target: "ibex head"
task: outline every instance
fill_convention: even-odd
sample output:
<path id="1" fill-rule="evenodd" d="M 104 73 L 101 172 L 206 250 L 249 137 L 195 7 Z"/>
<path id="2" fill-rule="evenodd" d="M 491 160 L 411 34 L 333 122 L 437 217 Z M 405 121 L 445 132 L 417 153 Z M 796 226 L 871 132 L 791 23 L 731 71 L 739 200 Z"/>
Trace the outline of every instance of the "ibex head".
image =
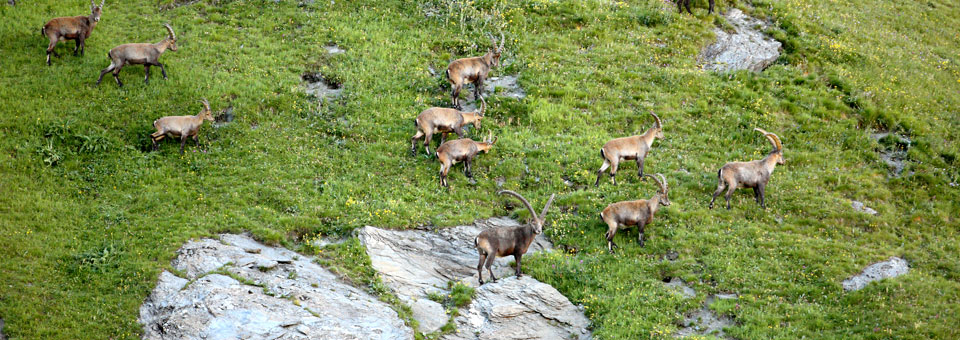
<path id="1" fill-rule="evenodd" d="M 655 121 L 655 123 L 654 127 L 656 132 L 655 137 L 656 138 L 664 139 L 664 136 L 662 132 L 662 122 L 660 118 L 654 113 L 651 110 L 650 114 L 654 117 Z"/>
<path id="2" fill-rule="evenodd" d="M 499 46 L 496 39 L 492 36 L 490 36 L 491 41 L 493 46 L 487 53 L 490 57 L 491 62 L 491 66 L 499 66 L 500 58 L 502 53 L 504 42 L 504 35 L 501 31 Z"/>
<path id="3" fill-rule="evenodd" d="M 503 190 L 498 192 L 500 195 L 507 194 L 515 197 L 521 200 L 531 214 L 531 224 L 534 228 L 534 232 L 538 234 L 542 233 L 546 215 L 555 197 L 555 194 L 552 194 L 539 216 L 537 214 L 531 205 L 524 197 L 517 193 L 513 191 L 507 190 Z"/>
<path id="4" fill-rule="evenodd" d="M 168 48 L 173 51 L 177 51 L 176 38 L 174 31 L 170 25 L 168 24 L 164 24 L 163 26 L 165 27 L 168 32 L 168 36 L 167 38 L 170 42 L 169 46 Z"/>
<path id="5" fill-rule="evenodd" d="M 212 112 L 210 108 L 209 102 L 205 98 L 200 102 L 202 103 L 204 107 L 202 111 L 202 115 L 204 120 L 210 121 L 214 121 L 214 116 L 213 118 Z"/>
<path id="6" fill-rule="evenodd" d="M 659 204 L 663 206 L 669 206 L 671 203 L 668 197 L 668 188 L 666 178 L 661 174 L 657 172 L 656 176 L 647 174 L 643 176 L 652 178 L 658 185 L 657 195 L 659 198 Z"/>
<path id="7" fill-rule="evenodd" d="M 102 11 L 102 7 L 104 6 L 105 0 L 103 0 L 99 6 L 95 4 L 94 0 L 91 0 L 91 16 L 94 22 L 96 22 L 100 21 L 100 19 Z"/>
<path id="8" fill-rule="evenodd" d="M 759 128 L 755 128 L 755 130 L 763 134 L 771 143 L 774 148 L 770 154 L 771 157 L 775 157 L 778 165 L 785 165 L 785 160 L 783 157 L 782 148 L 782 144 L 779 138 L 776 134 L 767 132 L 764 130 Z"/>

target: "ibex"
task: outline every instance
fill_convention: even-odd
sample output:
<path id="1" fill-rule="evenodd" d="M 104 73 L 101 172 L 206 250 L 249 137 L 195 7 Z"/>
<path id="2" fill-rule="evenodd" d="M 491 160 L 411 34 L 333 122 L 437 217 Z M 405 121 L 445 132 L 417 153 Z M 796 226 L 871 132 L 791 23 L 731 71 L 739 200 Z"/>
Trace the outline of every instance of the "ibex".
<path id="1" fill-rule="evenodd" d="M 464 171 L 467 178 L 472 178 L 472 159 L 480 152 L 487 153 L 496 142 L 497 139 L 492 137 L 492 133 L 484 142 L 477 142 L 470 139 L 459 139 L 446 142 L 440 145 L 437 150 L 436 155 L 441 164 L 440 173 L 440 180 L 441 186 L 448 187 L 446 178 L 451 167 L 458 162 L 464 162 L 465 167 Z"/>
<path id="2" fill-rule="evenodd" d="M 449 64 L 446 73 L 447 80 L 452 84 L 452 104 L 457 110 L 462 109 L 459 98 L 460 92 L 463 86 L 468 83 L 474 83 L 474 97 L 480 98 L 484 81 L 487 77 L 492 67 L 498 66 L 504 42 L 504 37 L 501 32 L 500 45 L 497 47 L 497 41 L 491 37 L 494 47 L 490 49 L 487 53 L 480 57 L 463 58 L 455 60 Z"/>
<path id="3" fill-rule="evenodd" d="M 685 6 L 688 12 L 688 13 L 692 15 L 692 13 L 690 9 L 690 0 L 676 0 L 678 8 L 678 13 L 682 14 L 683 8 L 682 10 L 681 5 Z M 709 0 L 709 9 L 708 14 L 713 13 L 715 2 L 715 0 Z"/>
<path id="4" fill-rule="evenodd" d="M 755 199 L 760 205 L 765 210 L 765 188 L 776 166 L 785 164 L 782 152 L 782 145 L 778 136 L 772 133 L 767 132 L 759 128 L 754 129 L 761 133 L 770 141 L 774 148 L 764 159 L 747 162 L 727 162 L 718 172 L 718 186 L 708 207 L 712 209 L 716 198 L 726 187 L 727 191 L 725 196 L 727 209 L 730 209 L 730 199 L 733 193 L 738 187 L 747 188 L 753 188 Z"/>
<path id="5" fill-rule="evenodd" d="M 463 138 L 464 134 L 463 129 L 466 125 L 472 124 L 477 129 L 481 129 L 481 120 L 484 116 L 485 106 L 485 101 L 481 96 L 481 106 L 479 111 L 473 112 L 464 112 L 456 109 L 435 107 L 424 110 L 415 120 L 415 124 L 417 131 L 411 140 L 412 145 L 411 150 L 412 155 L 416 155 L 416 143 L 418 139 L 424 138 L 424 148 L 429 155 L 429 147 L 434 133 L 441 133 L 441 144 L 445 143 L 448 132 L 453 132 L 457 134 L 459 138 Z"/>
<path id="6" fill-rule="evenodd" d="M 531 221 L 523 226 L 489 229 L 482 231 L 475 239 L 475 246 L 480 254 L 478 267 L 479 283 L 483 285 L 482 270 L 485 265 L 493 281 L 497 280 L 492 270 L 492 266 L 497 257 L 513 256 L 516 263 L 516 269 L 515 273 L 518 278 L 522 276 L 521 263 L 522 256 L 528 249 L 537 235 L 542 233 L 546 215 L 550 206 L 555 198 L 555 194 L 551 196 L 539 216 L 529 202 L 518 193 L 508 190 L 498 191 L 501 195 L 505 194 L 513 196 L 521 200 L 531 214 Z"/>
<path id="7" fill-rule="evenodd" d="M 639 230 L 638 242 L 641 248 L 644 244 L 644 232 L 645 226 L 651 223 L 655 214 L 660 206 L 669 206 L 671 203 L 668 197 L 668 188 L 666 180 L 663 175 L 658 173 L 656 176 L 644 175 L 650 177 L 658 184 L 659 188 L 653 197 L 647 200 L 642 200 L 626 201 L 610 204 L 600 214 L 601 218 L 608 226 L 606 237 L 608 244 L 608 250 L 612 253 L 613 249 L 616 245 L 613 241 L 615 234 L 620 227 L 638 226 Z"/>
<path id="8" fill-rule="evenodd" d="M 609 141 L 600 149 L 600 154 L 604 161 L 597 174 L 597 179 L 594 186 L 598 186 L 603 173 L 609 166 L 610 170 L 610 176 L 613 180 L 615 186 L 617 181 L 615 177 L 620 160 L 636 160 L 638 167 L 638 175 L 642 180 L 644 173 L 644 161 L 656 138 L 663 139 L 662 127 L 662 123 L 659 117 L 652 112 L 650 113 L 655 119 L 654 126 L 649 129 L 642 135 L 637 135 L 629 137 L 617 138 Z"/>
<path id="9" fill-rule="evenodd" d="M 96 83 L 98 86 L 105 74 L 112 71 L 117 84 L 122 87 L 124 85 L 119 78 L 119 73 L 122 68 L 127 65 L 135 65 L 140 64 L 144 65 L 146 74 L 145 83 L 149 84 L 150 70 L 150 66 L 160 66 L 164 80 L 168 78 L 163 64 L 159 62 L 159 57 L 168 49 L 172 51 L 177 51 L 176 38 L 173 29 L 167 24 L 164 25 L 168 32 L 167 38 L 155 44 L 139 43 L 135 43 L 119 45 L 108 52 L 108 56 L 111 60 L 111 64 L 106 68 L 102 70 Z"/>
<path id="10" fill-rule="evenodd" d="M 202 99 L 203 107 L 197 115 L 193 116 L 168 116 L 160 118 L 154 121 L 153 125 L 156 131 L 150 135 L 153 143 L 153 149 L 158 151 L 158 146 L 157 142 L 168 136 L 172 138 L 179 137 L 181 142 L 180 153 L 182 156 L 184 152 L 184 146 L 188 137 L 192 137 L 199 147 L 198 133 L 200 128 L 204 121 L 214 121 L 208 100 Z"/>
<path id="11" fill-rule="evenodd" d="M 100 19 L 105 0 L 103 0 L 99 6 L 95 4 L 94 0 L 91 0 L 91 14 L 87 16 L 59 17 L 49 20 L 41 30 L 41 34 L 49 39 L 49 43 L 46 53 L 46 62 L 48 66 L 51 65 L 50 56 L 52 54 L 58 58 L 61 56 L 55 52 L 55 47 L 60 41 L 75 40 L 76 46 L 73 53 L 76 57 L 77 54 L 83 55 L 85 50 L 85 40 L 89 38 Z"/>

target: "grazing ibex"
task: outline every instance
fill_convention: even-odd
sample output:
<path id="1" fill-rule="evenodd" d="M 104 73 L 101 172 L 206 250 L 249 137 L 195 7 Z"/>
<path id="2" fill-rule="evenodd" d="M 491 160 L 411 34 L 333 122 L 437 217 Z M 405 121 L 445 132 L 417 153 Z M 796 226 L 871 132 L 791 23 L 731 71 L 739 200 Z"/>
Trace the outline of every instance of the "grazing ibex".
<path id="1" fill-rule="evenodd" d="M 443 187 L 449 187 L 446 178 L 451 167 L 458 162 L 464 162 L 465 167 L 464 171 L 467 178 L 472 178 L 472 159 L 480 152 L 487 153 L 496 142 L 497 139 L 492 137 L 492 131 L 490 135 L 484 142 L 477 142 L 470 139 L 459 139 L 446 142 L 439 146 L 436 153 L 437 159 L 441 162 L 440 175 L 440 182 Z"/>
<path id="2" fill-rule="evenodd" d="M 492 270 L 492 266 L 497 257 L 513 256 L 516 263 L 516 269 L 515 273 L 518 278 L 522 276 L 521 259 L 528 249 L 537 235 L 542 232 L 547 212 L 555 197 L 555 194 L 551 196 L 539 216 L 528 201 L 518 193 L 508 190 L 498 191 L 500 195 L 507 194 L 520 199 L 531 214 L 531 222 L 522 226 L 491 229 L 483 230 L 475 239 L 475 246 L 480 254 L 478 267 L 479 283 L 483 285 L 482 273 L 483 267 L 486 267 L 493 281 L 497 280 Z"/>
<path id="3" fill-rule="evenodd" d="M 692 13 L 690 9 L 690 0 L 676 0 L 678 8 L 678 13 L 682 14 L 683 8 L 682 10 L 681 5 L 685 6 L 688 12 L 688 13 L 692 15 Z M 715 2 L 715 0 L 709 0 L 709 9 L 708 14 L 713 13 Z"/>
<path id="4" fill-rule="evenodd" d="M 635 225 L 639 227 L 639 234 L 638 241 L 641 248 L 644 244 L 644 230 L 645 226 L 652 222 L 655 214 L 660 206 L 669 206 L 671 203 L 668 198 L 668 188 L 666 180 L 663 175 L 658 173 L 656 176 L 644 175 L 650 177 L 658 184 L 659 188 L 654 196 L 647 200 L 642 200 L 626 201 L 610 204 L 600 213 L 601 219 L 608 225 L 608 230 L 606 233 L 606 238 L 608 242 L 608 250 L 612 253 L 613 249 L 616 245 L 613 241 L 615 234 L 620 227 L 627 227 Z"/>
<path id="5" fill-rule="evenodd" d="M 504 42 L 504 37 L 501 32 L 500 43 L 497 47 L 497 41 L 491 37 L 494 47 L 490 49 L 487 53 L 480 57 L 463 58 L 455 60 L 449 64 L 446 73 L 447 80 L 452 84 L 452 104 L 457 110 L 462 109 L 459 98 L 461 89 L 466 83 L 474 83 L 474 97 L 480 98 L 483 87 L 483 82 L 487 77 L 492 67 L 499 65 L 502 50 Z"/>
<path id="6" fill-rule="evenodd" d="M 622 160 L 636 160 L 638 167 L 638 175 L 642 180 L 644 173 L 644 161 L 656 138 L 663 139 L 662 127 L 662 123 L 659 117 L 651 111 L 650 113 L 655 119 L 654 126 L 649 129 L 642 135 L 637 135 L 629 137 L 617 138 L 609 141 L 601 148 L 600 153 L 604 161 L 597 174 L 597 179 L 594 186 L 598 186 L 603 173 L 609 166 L 610 170 L 610 176 L 613 180 L 614 185 L 616 185 L 616 180 L 615 176 L 618 169 L 619 162 Z"/>
<path id="7" fill-rule="evenodd" d="M 91 14 L 87 16 L 61 17 L 55 18 L 46 23 L 41 30 L 41 34 L 49 39 L 49 43 L 46 53 L 46 62 L 48 66 L 51 65 L 50 56 L 52 54 L 59 58 L 60 56 L 55 51 L 55 47 L 60 41 L 75 40 L 76 44 L 73 55 L 83 55 L 85 50 L 85 40 L 89 38 L 100 19 L 105 0 L 98 6 L 91 0 Z"/>
<path id="8" fill-rule="evenodd" d="M 214 121 L 208 101 L 204 98 L 201 102 L 204 106 L 198 114 L 194 116 L 168 116 L 160 118 L 154 121 L 153 125 L 156 130 L 151 136 L 154 150 L 158 150 L 158 146 L 157 142 L 167 136 L 173 137 L 179 137 L 181 142 L 180 151 L 181 156 L 184 152 L 184 146 L 188 137 L 192 137 L 199 147 L 198 133 L 200 128 L 204 121 Z"/>
<path id="9" fill-rule="evenodd" d="M 464 112 L 456 109 L 435 107 L 424 110 L 415 120 L 415 124 L 417 131 L 411 140 L 412 145 L 411 150 L 412 155 L 416 155 L 416 143 L 419 138 L 424 138 L 424 148 L 429 155 L 429 147 L 434 133 L 441 133 L 441 144 L 445 143 L 448 132 L 453 132 L 457 134 L 459 138 L 463 138 L 464 134 L 463 129 L 466 125 L 471 124 L 477 129 L 481 129 L 481 120 L 484 116 L 485 106 L 485 101 L 481 96 L 481 106 L 479 111 L 473 112 Z"/>
<path id="10" fill-rule="evenodd" d="M 156 44 L 139 43 L 123 44 L 112 49 L 108 52 L 108 56 L 111 60 L 111 64 L 106 68 L 102 70 L 96 83 L 98 86 L 105 74 L 112 71 L 117 84 L 122 87 L 124 85 L 119 78 L 119 73 L 123 66 L 142 64 L 145 68 L 145 83 L 149 84 L 150 70 L 150 66 L 160 66 L 164 80 L 168 78 L 163 64 L 159 62 L 159 57 L 168 49 L 172 51 L 177 51 L 176 38 L 173 29 L 167 24 L 162 25 L 168 30 L 168 37 Z"/>
<path id="11" fill-rule="evenodd" d="M 718 186 L 708 207 L 712 209 L 716 198 L 726 187 L 727 191 L 725 196 L 727 209 L 730 209 L 730 199 L 733 193 L 738 187 L 747 188 L 753 188 L 756 202 L 765 210 L 765 188 L 776 166 L 785 164 L 782 151 L 782 143 L 777 135 L 765 131 L 759 128 L 754 129 L 761 133 L 770 141 L 774 148 L 764 159 L 747 162 L 727 162 L 718 172 Z"/>

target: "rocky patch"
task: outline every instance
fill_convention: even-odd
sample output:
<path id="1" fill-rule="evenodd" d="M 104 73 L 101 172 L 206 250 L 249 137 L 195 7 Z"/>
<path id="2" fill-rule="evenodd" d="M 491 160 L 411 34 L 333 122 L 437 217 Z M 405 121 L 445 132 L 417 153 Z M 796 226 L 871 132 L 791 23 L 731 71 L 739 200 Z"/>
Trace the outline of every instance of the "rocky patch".
<path id="1" fill-rule="evenodd" d="M 682 324 L 684 328 L 680 329 L 675 335 L 680 338 L 694 336 L 712 335 L 721 338 L 728 338 L 722 329 L 735 325 L 733 319 L 722 315 L 719 316 L 708 307 L 716 301 L 726 299 L 734 299 L 738 296 L 734 294 L 718 294 L 707 298 L 702 307 L 686 315 Z"/>
<path id="2" fill-rule="evenodd" d="M 750 70 L 758 73 L 772 64 L 780 55 L 781 43 L 766 36 L 761 31 L 768 26 L 765 22 L 748 16 L 738 9 L 730 9 L 724 17 L 736 30 L 731 34 L 719 28 L 713 29 L 717 37 L 717 42 L 710 45 L 702 52 L 701 57 L 704 69 L 721 72 L 740 70 Z"/>
<path id="3" fill-rule="evenodd" d="M 865 206 L 865 204 L 861 202 L 857 201 L 852 201 L 851 205 L 853 209 L 859 212 L 860 212 L 872 215 L 878 215 L 879 213 L 875 210 L 869 207 Z"/>
<path id="4" fill-rule="evenodd" d="M 891 177 L 901 177 L 907 160 L 907 153 L 913 142 L 908 138 L 898 134 L 887 132 L 879 132 L 871 135 L 871 138 L 877 141 L 880 145 L 880 156 L 883 161 L 888 167 Z"/>
<path id="5" fill-rule="evenodd" d="M 305 92 L 322 103 L 340 97 L 342 93 L 342 86 L 340 83 L 328 80 L 318 73 L 304 73 L 301 77 L 304 82 Z"/>
<path id="6" fill-rule="evenodd" d="M 677 293 L 686 298 L 692 298 L 696 296 L 696 291 L 688 285 L 681 279 L 677 277 L 674 277 L 664 283 L 668 287 L 674 289 Z"/>
<path id="7" fill-rule="evenodd" d="M 519 100 L 525 97 L 526 93 L 518 84 L 518 77 L 513 75 L 505 75 L 507 76 L 492 77 L 485 80 L 484 84 L 483 95 L 485 99 L 489 99 L 489 95 L 491 94 Z M 467 112 L 474 111 L 478 109 L 477 99 L 474 97 L 472 88 L 468 90 L 466 85 L 461 92 L 466 94 L 466 100 L 462 101 L 463 111 Z M 501 88 L 498 93 L 498 88 Z"/>
<path id="8" fill-rule="evenodd" d="M 331 273 L 313 262 L 312 258 L 301 256 L 287 249 L 265 246 L 246 236 L 224 234 L 219 240 L 207 239 L 189 242 L 182 247 L 171 264 L 184 278 L 165 271 L 161 275 L 156 287 L 141 307 L 139 321 L 144 327 L 143 339 L 413 339 L 413 333 L 389 306 L 364 292 L 341 282 Z"/>
<path id="9" fill-rule="evenodd" d="M 399 231 L 386 230 L 368 226 L 358 230 L 358 237 L 365 246 L 373 266 L 380 274 L 385 284 L 411 305 L 415 316 L 421 323 L 421 331 L 427 333 L 437 330 L 448 318 L 439 305 L 427 299 L 428 294 L 446 294 L 449 281 L 459 282 L 474 287 L 479 286 L 476 270 L 479 259 L 473 240 L 483 229 L 518 226 L 518 222 L 503 217 L 477 221 L 474 225 L 439 229 L 432 231 L 421 230 Z M 590 338 L 590 333 L 585 329 L 590 322 L 569 300 L 550 286 L 525 276 L 519 280 L 512 276 L 513 270 L 509 265 L 513 257 L 499 258 L 492 268 L 501 280 L 478 287 L 472 304 L 455 319 L 458 333 L 447 335 L 447 339 L 472 339 L 503 338 L 512 339 L 543 338 L 547 339 Z M 541 234 L 535 240 L 527 254 L 551 249 L 552 245 Z M 425 325 L 437 325 L 433 329 Z"/>
<path id="10" fill-rule="evenodd" d="M 333 55 L 340 54 L 345 52 L 346 51 L 342 49 L 336 44 L 328 44 L 330 45 L 325 45 L 323 48 L 329 53 L 327 54 Z"/>
<path id="11" fill-rule="evenodd" d="M 891 257 L 888 260 L 872 264 L 866 267 L 862 272 L 847 279 L 842 282 L 843 289 L 846 291 L 856 291 L 864 288 L 871 282 L 907 274 L 909 270 L 909 265 L 906 260 L 898 257 Z"/>

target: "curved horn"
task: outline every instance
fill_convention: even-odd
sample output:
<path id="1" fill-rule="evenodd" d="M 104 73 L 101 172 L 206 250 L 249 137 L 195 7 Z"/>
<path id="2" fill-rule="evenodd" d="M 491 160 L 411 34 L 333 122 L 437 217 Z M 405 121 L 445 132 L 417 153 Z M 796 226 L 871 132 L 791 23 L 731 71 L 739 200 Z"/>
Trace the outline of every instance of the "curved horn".
<path id="1" fill-rule="evenodd" d="M 661 120 L 655 113 L 651 111 L 650 113 L 654 118 L 656 122 L 656 127 L 658 128 L 662 128 L 662 122 Z"/>
<path id="2" fill-rule="evenodd" d="M 661 183 L 663 191 L 664 192 L 666 193 L 668 190 L 668 184 L 666 179 L 665 176 L 659 173 L 655 174 L 663 181 Z"/>
<path id="3" fill-rule="evenodd" d="M 555 197 L 555 194 L 552 194 L 548 201 L 544 207 L 539 218 L 541 222 L 545 221 L 545 217 Z"/>
<path id="4" fill-rule="evenodd" d="M 777 151 L 782 151 L 782 143 L 777 135 L 773 133 L 769 133 L 769 137 L 773 137 Z"/>
<path id="5" fill-rule="evenodd" d="M 175 34 L 172 28 L 169 24 L 163 24 L 163 25 L 167 30 L 169 34 L 169 39 L 174 40 L 176 40 Z"/>
<path id="6" fill-rule="evenodd" d="M 91 7 L 94 8 L 96 7 L 95 0 L 91 0 Z"/>
<path id="7" fill-rule="evenodd" d="M 505 41 L 504 34 L 501 30 L 500 37 L 500 43 L 497 49 L 498 52 L 502 51 L 504 44 Z"/>
<path id="8" fill-rule="evenodd" d="M 203 98 L 201 101 L 204 106 L 205 110 L 207 111 L 211 111 L 209 103 L 206 98 Z"/>
<path id="9" fill-rule="evenodd" d="M 774 147 L 775 151 L 780 149 L 779 148 L 777 142 L 773 137 L 771 137 L 772 134 L 764 130 L 759 128 L 755 128 L 755 131 L 757 131 L 763 134 L 768 140 L 772 145 Z"/>
<path id="10" fill-rule="evenodd" d="M 664 188 L 664 185 L 659 178 L 653 175 L 647 174 L 645 174 L 644 177 L 649 177 L 653 179 L 658 185 L 661 190 L 665 189 Z"/>
<path id="11" fill-rule="evenodd" d="M 104 6 L 105 2 L 105 0 L 102 0 L 100 6 L 98 6 L 102 8 Z"/>
<path id="12" fill-rule="evenodd" d="M 478 115 L 482 117 L 484 116 L 486 103 L 485 100 L 482 95 L 479 97 L 481 101 L 481 107 L 479 111 L 478 110 Z"/>
<path id="13" fill-rule="evenodd" d="M 532 218 L 536 219 L 540 219 L 539 218 L 532 206 L 530 204 L 524 197 L 517 193 L 513 191 L 509 190 L 502 190 L 497 193 L 501 195 L 505 194 L 513 196 L 521 200 L 523 204 L 524 204 L 531 214 Z"/>

